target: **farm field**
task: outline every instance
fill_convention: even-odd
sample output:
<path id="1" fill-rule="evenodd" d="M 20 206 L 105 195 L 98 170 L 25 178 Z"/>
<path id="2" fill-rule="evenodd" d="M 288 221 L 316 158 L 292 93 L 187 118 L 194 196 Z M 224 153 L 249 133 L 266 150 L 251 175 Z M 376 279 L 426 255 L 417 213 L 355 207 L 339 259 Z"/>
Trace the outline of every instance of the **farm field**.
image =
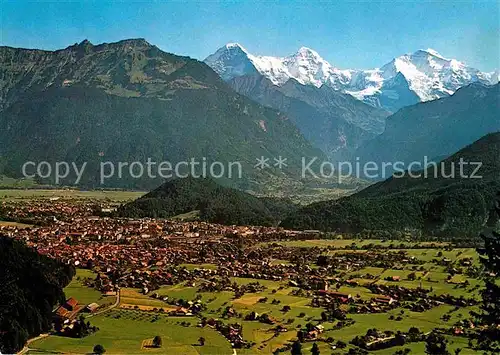
<path id="1" fill-rule="evenodd" d="M 148 311 L 149 310 L 160 308 L 166 309 L 174 307 L 168 307 L 164 302 L 152 298 L 140 293 L 138 289 L 124 288 L 120 290 L 120 308 L 139 309 Z"/>
<path id="2" fill-rule="evenodd" d="M 391 245 L 394 248 L 403 249 L 406 247 L 410 247 L 414 245 L 418 245 L 422 247 L 433 247 L 431 246 L 440 247 L 448 244 L 444 242 L 419 242 L 419 243 L 403 241 L 397 241 L 389 240 L 383 241 L 375 239 L 365 239 L 361 240 L 355 239 L 342 239 L 338 238 L 336 239 L 321 239 L 301 240 L 278 242 L 277 244 L 289 247 L 297 247 L 301 248 L 316 247 L 322 248 L 351 249 L 362 249 L 368 246 L 382 247 L 389 248 Z"/>
<path id="3" fill-rule="evenodd" d="M 74 297 L 79 303 L 86 304 L 95 302 L 99 302 L 102 298 L 102 294 L 98 291 L 89 287 L 85 286 L 83 283 L 83 279 L 88 278 L 95 278 L 96 275 L 92 271 L 84 269 L 77 269 L 75 276 L 71 282 L 64 290 L 66 297 L 69 298 Z"/>
<path id="4" fill-rule="evenodd" d="M 322 321 L 323 308 L 311 307 L 311 294 L 290 286 L 288 281 L 277 281 L 237 277 L 231 277 L 230 282 L 241 286 L 256 283 L 263 287 L 262 291 L 245 294 L 236 298 L 233 291 L 213 292 L 199 291 L 199 285 L 204 280 L 161 287 L 146 294 L 135 288 L 122 288 L 119 307 L 91 319 L 91 323 L 101 328 L 98 332 L 83 339 L 72 339 L 56 336 L 49 336 L 32 344 L 33 351 L 55 351 L 63 353 L 86 353 L 95 344 L 101 344 L 107 349 L 107 353 L 162 353 L 161 349 L 145 348 L 142 344 L 159 334 L 163 340 L 163 348 L 179 353 L 188 354 L 228 354 L 232 351 L 227 340 L 213 329 L 196 327 L 200 317 L 175 317 L 167 314 L 178 307 L 163 300 L 166 296 L 170 301 L 199 299 L 204 306 L 200 316 L 207 318 L 218 318 L 227 323 L 236 321 L 243 326 L 243 338 L 253 344 L 252 348 L 236 350 L 241 354 L 270 354 L 296 338 L 296 330 L 308 323 L 323 325 L 324 331 L 317 341 L 321 352 L 332 352 L 331 346 L 323 341 L 328 338 L 347 343 L 346 350 L 352 347 L 349 343 L 355 336 L 366 333 L 370 329 L 407 331 L 413 326 L 425 333 L 437 327 L 451 326 L 462 319 L 467 318 L 470 311 L 478 311 L 477 307 L 458 308 L 444 304 L 423 312 L 413 312 L 400 307 L 382 313 L 370 314 L 347 314 L 354 321 L 352 325 L 338 328 L 339 321 Z M 359 282 L 358 286 L 343 285 L 337 288 L 338 292 L 352 295 L 356 299 L 367 301 L 377 296 L 364 284 L 398 285 L 407 288 L 433 288 L 434 295 L 447 294 L 457 296 L 477 296 L 482 283 L 469 277 L 470 287 L 478 286 L 472 293 L 459 288 L 453 283 L 448 283 L 445 267 L 432 263 L 436 257 L 451 257 L 478 258 L 474 250 L 465 248 L 445 251 L 440 249 L 403 249 L 407 254 L 413 256 L 431 271 L 416 273 L 417 280 L 409 280 L 405 277 L 412 269 L 412 264 L 405 265 L 402 270 L 369 266 L 347 274 Z M 83 303 L 98 302 L 102 299 L 99 292 L 83 285 L 80 279 L 96 276 L 90 270 L 78 270 L 76 277 L 65 290 L 68 297 L 74 297 Z M 269 315 L 274 320 L 274 325 L 243 319 L 252 312 Z M 463 338 L 449 337 L 449 349 L 462 348 L 462 354 L 468 354 Z M 181 264 L 187 270 L 217 270 L 216 264 Z M 400 349 L 409 348 L 414 354 L 424 350 L 424 343 L 412 343 Z M 236 312 L 236 316 L 229 318 L 222 314 L 228 306 Z M 376 354 L 393 354 L 399 347 L 372 352 Z M 273 331 L 277 323 L 287 327 L 287 332 L 277 333 Z M 462 275 L 456 275 L 450 280 L 457 283 L 468 279 Z M 197 340 L 201 335 L 206 339 L 206 346 L 197 346 Z M 386 277 L 400 276 L 400 281 L 386 281 Z M 310 350 L 312 343 L 303 343 L 305 353 Z M 351 245 L 351 240 L 344 240 L 342 246 Z M 366 274 L 372 275 L 375 279 L 363 279 Z M 290 308 L 287 312 L 282 311 L 285 305 Z"/>
<path id="5" fill-rule="evenodd" d="M 80 304 L 86 305 L 92 303 L 97 303 L 100 305 L 109 305 L 113 304 L 116 300 L 116 296 L 105 296 L 99 291 L 84 285 L 83 280 L 89 278 L 95 280 L 96 274 L 90 270 L 86 269 L 76 269 L 76 274 L 75 276 L 68 286 L 65 287 L 64 291 L 67 299 L 71 298 L 75 298 L 78 302 Z"/>
<path id="6" fill-rule="evenodd" d="M 7 201 L 12 201 L 38 199 L 49 199 L 54 198 L 78 200 L 79 199 L 83 199 L 108 200 L 116 202 L 120 202 L 132 200 L 141 196 L 146 192 L 134 191 L 106 190 L 91 190 L 87 191 L 67 189 L 49 189 L 45 190 L 41 189 L 0 189 L 0 200 Z"/>
<path id="7" fill-rule="evenodd" d="M 162 317 L 154 322 L 149 313 L 140 311 L 120 310 L 113 310 L 107 314 L 91 318 L 92 324 L 100 328 L 98 332 L 82 339 L 78 339 L 56 336 L 52 336 L 38 341 L 31 345 L 32 353 L 43 352 L 50 352 L 86 354 L 91 353 L 95 344 L 102 344 L 106 350 L 106 354 L 130 354 L 153 353 L 164 354 L 166 349 L 173 354 L 231 354 L 232 350 L 226 339 L 214 330 L 196 327 L 194 320 L 171 317 Z M 143 342 L 150 340 L 157 335 L 161 336 L 163 343 L 163 348 L 159 349 L 143 347 Z M 198 339 L 201 335 L 206 339 L 206 344 L 202 347 L 198 345 Z M 179 325 L 180 321 L 191 323 L 188 327 Z"/>
<path id="8" fill-rule="evenodd" d="M 5 227 L 10 227 L 23 228 L 27 228 L 32 226 L 33 225 L 22 223 L 8 221 L 4 221 L 0 220 L 0 227 L 4 226 Z"/>

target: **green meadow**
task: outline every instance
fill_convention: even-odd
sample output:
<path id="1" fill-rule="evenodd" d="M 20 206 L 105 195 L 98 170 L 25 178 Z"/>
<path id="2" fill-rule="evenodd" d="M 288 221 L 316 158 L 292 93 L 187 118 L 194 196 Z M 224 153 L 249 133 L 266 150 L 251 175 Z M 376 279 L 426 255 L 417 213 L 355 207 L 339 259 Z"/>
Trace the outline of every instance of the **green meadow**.
<path id="1" fill-rule="evenodd" d="M 95 344 L 102 344 L 106 350 L 106 354 L 135 354 L 150 353 L 163 354 L 167 352 L 171 354 L 198 354 L 202 355 L 223 354 L 232 354 L 230 345 L 223 336 L 211 329 L 196 327 L 195 320 L 171 317 L 162 317 L 158 320 L 154 321 L 148 317 L 141 318 L 141 314 L 150 315 L 146 312 L 122 310 L 117 311 L 113 310 L 107 314 L 94 317 L 90 319 L 92 325 L 99 327 L 99 331 L 85 338 L 78 339 L 56 336 L 51 336 L 31 344 L 30 348 L 35 352 L 54 352 L 80 354 L 91 353 Z M 143 346 L 144 342 L 152 339 L 157 335 L 161 336 L 163 345 L 161 349 L 148 348 Z M 206 343 L 203 347 L 198 345 L 198 340 L 202 335 L 206 339 Z M 182 326 L 178 323 L 188 321 L 190 326 Z"/>
<path id="2" fill-rule="evenodd" d="M 256 343 L 249 349 L 237 349 L 237 353 L 246 355 L 257 354 L 269 354 L 296 339 L 297 329 L 303 328 L 307 323 L 322 324 L 325 330 L 317 341 L 322 354 L 329 354 L 334 351 L 331 345 L 323 341 L 329 338 L 347 343 L 346 351 L 352 347 L 349 343 L 355 336 L 365 334 L 368 329 L 408 331 L 413 326 L 425 333 L 437 327 L 450 327 L 457 322 L 469 317 L 469 312 L 478 310 L 478 306 L 459 308 L 444 304 L 423 312 L 413 312 L 401 307 L 382 313 L 360 314 L 347 314 L 354 324 L 337 328 L 338 321 L 326 322 L 321 321 L 322 308 L 311 307 L 311 296 L 305 292 L 295 295 L 298 289 L 289 285 L 287 281 L 275 281 L 232 277 L 231 281 L 241 285 L 256 281 L 266 288 L 258 293 L 246 293 L 237 299 L 231 291 L 213 292 L 198 292 L 202 280 L 163 287 L 146 295 L 142 294 L 139 289 L 122 288 L 119 307 L 89 319 L 91 324 L 101 328 L 97 333 L 82 339 L 75 339 L 53 336 L 37 341 L 30 345 L 31 353 L 51 352 L 80 354 L 89 353 L 95 344 L 102 344 L 110 354 L 174 353 L 185 354 L 232 354 L 231 346 L 223 336 L 209 327 L 201 328 L 197 326 L 199 319 L 195 317 L 171 317 L 167 312 L 175 307 L 164 302 L 161 298 L 192 300 L 200 298 L 206 308 L 201 315 L 207 318 L 221 319 L 226 323 L 240 323 L 243 327 L 243 336 L 246 341 Z M 365 285 L 370 283 L 398 285 L 408 288 L 422 287 L 431 290 L 431 294 L 444 294 L 478 298 L 482 282 L 459 273 L 450 278 L 445 266 L 435 262 L 447 257 L 453 260 L 471 258 L 473 264 L 477 263 L 478 258 L 474 249 L 463 248 L 447 250 L 444 245 L 431 249 L 408 249 L 409 245 L 401 245 L 406 249 L 393 249 L 388 251 L 403 250 L 423 263 L 402 265 L 395 269 L 387 269 L 370 266 L 344 274 L 344 278 L 359 281 L 357 286 L 342 285 L 337 291 L 350 294 L 356 299 L 369 300 L 375 296 Z M 82 279 L 96 275 L 88 270 L 78 270 L 75 278 L 65 290 L 67 297 L 75 297 L 82 303 L 96 302 L 101 304 L 108 299 L 101 296 L 99 292 L 83 285 Z M 333 246 L 337 248 L 349 247 L 354 241 L 357 245 L 367 245 L 376 241 L 333 240 L 285 242 L 285 245 L 307 248 L 319 244 L 323 248 Z M 421 342 L 372 352 L 376 354 L 394 354 L 396 350 L 410 349 L 413 354 L 422 354 L 426 345 Z M 448 336 L 448 349 L 452 351 L 457 348 L 463 349 L 461 354 L 472 354 L 466 338 Z M 255 321 L 243 320 L 250 312 L 267 313 L 275 322 L 274 326 Z M 163 338 L 163 347 L 157 350 L 146 346 L 156 334 Z M 214 264 L 183 264 L 190 270 L 197 268 L 216 269 Z M 236 317 L 222 318 L 225 307 L 232 307 L 237 313 Z M 309 354 L 313 342 L 305 342 L 302 348 L 304 354 Z M 277 333 L 272 329 L 278 324 L 285 326 L 289 331 Z M 206 338 L 206 344 L 202 346 L 197 345 L 199 336 Z M 389 281 L 385 278 L 399 275 L 401 281 Z M 465 289 L 456 284 L 466 280 L 470 283 Z M 408 274 L 415 272 L 415 280 L 409 280 Z M 275 260 L 274 264 L 289 263 L 285 260 Z M 283 312 L 284 305 L 291 307 L 289 311 Z M 160 295 L 159 299 L 151 297 L 154 293 Z M 369 279 L 364 277 L 368 274 L 373 276 Z"/>
<path id="3" fill-rule="evenodd" d="M 105 190 L 90 190 L 58 189 L 0 189 L 0 200 L 8 201 L 57 198 L 64 199 L 76 199 L 107 200 L 117 202 L 121 202 L 133 200 L 145 194 L 145 192 L 137 191 Z"/>

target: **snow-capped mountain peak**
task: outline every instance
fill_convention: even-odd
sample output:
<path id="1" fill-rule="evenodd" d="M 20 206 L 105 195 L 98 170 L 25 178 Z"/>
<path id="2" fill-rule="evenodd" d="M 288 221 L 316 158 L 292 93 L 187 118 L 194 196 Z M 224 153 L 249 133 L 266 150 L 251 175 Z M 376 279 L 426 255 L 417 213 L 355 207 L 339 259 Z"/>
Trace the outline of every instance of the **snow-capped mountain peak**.
<path id="1" fill-rule="evenodd" d="M 401 73 L 408 82 L 410 90 L 416 93 L 422 101 L 427 101 L 453 94 L 458 88 L 477 81 L 487 84 L 493 83 L 485 74 L 474 68 L 469 67 L 462 62 L 455 59 L 447 59 L 436 51 L 432 49 L 427 49 L 404 55 L 396 58 L 381 68 L 381 76 L 385 79 L 393 78 L 397 73 Z"/>
<path id="2" fill-rule="evenodd" d="M 455 59 L 449 59 L 433 49 L 422 49 L 395 58 L 380 68 L 368 70 L 344 70 L 336 68 L 320 56 L 318 52 L 307 47 L 301 47 L 293 54 L 285 57 L 257 56 L 249 53 L 244 47 L 237 43 L 229 43 L 204 60 L 224 79 L 229 80 L 238 76 L 260 74 L 268 78 L 273 84 L 281 86 L 292 78 L 305 85 L 312 85 L 319 87 L 325 84 L 335 89 L 344 91 L 359 99 L 376 106 L 382 106 L 389 110 L 396 110 L 401 106 L 403 101 L 407 104 L 423 101 L 427 101 L 453 94 L 459 88 L 474 82 L 480 82 L 484 84 L 494 84 L 498 82 L 499 76 L 498 71 L 487 73 L 482 72 Z"/>
<path id="3" fill-rule="evenodd" d="M 286 68 L 290 78 L 295 78 L 299 83 L 312 85 L 319 87 L 330 81 L 330 82 L 334 87 L 337 81 L 346 82 L 351 79 L 349 71 L 342 71 L 336 68 L 323 58 L 315 51 L 306 47 L 301 47 L 296 53 L 283 59 L 282 63 Z"/>
<path id="4" fill-rule="evenodd" d="M 309 58 L 322 59 L 318 53 L 312 49 L 311 49 L 307 47 L 300 47 L 299 49 L 294 56 L 307 57 Z"/>
<path id="5" fill-rule="evenodd" d="M 344 85 L 350 81 L 351 77 L 351 71 L 347 70 L 341 70 L 333 66 L 320 56 L 318 52 L 308 47 L 301 47 L 294 54 L 284 57 L 262 56 L 251 55 L 243 46 L 237 43 L 228 43 L 213 54 L 206 58 L 205 62 L 213 68 L 223 79 L 228 80 L 238 76 L 254 74 L 257 72 L 263 75 L 276 85 L 282 85 L 292 78 L 305 85 L 312 85 L 319 87 L 328 82 L 332 87 L 340 89 L 339 84 Z"/>
<path id="6" fill-rule="evenodd" d="M 241 45 L 238 43 L 227 43 L 225 46 L 225 48 L 229 50 L 232 49 L 238 49 L 246 53 L 248 53 L 246 49 Z"/>
<path id="7" fill-rule="evenodd" d="M 235 77 L 251 74 L 256 74 L 258 73 L 250 57 L 252 57 L 243 46 L 237 43 L 229 43 L 220 48 L 213 54 L 207 57 L 204 61 L 225 80 L 229 80 Z"/>
<path id="8" fill-rule="evenodd" d="M 427 48 L 426 50 L 421 50 L 424 51 L 434 56 L 439 58 L 444 59 L 446 60 L 447 59 L 443 57 L 440 53 L 435 50 L 431 48 Z"/>

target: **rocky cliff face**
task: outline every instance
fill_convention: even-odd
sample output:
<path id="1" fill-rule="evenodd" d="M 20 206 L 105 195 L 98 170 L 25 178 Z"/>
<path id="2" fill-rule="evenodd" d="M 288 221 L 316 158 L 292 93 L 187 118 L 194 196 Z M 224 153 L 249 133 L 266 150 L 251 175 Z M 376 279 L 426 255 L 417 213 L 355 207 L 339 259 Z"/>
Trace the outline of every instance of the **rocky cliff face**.
<path id="1" fill-rule="evenodd" d="M 384 130 L 385 118 L 389 113 L 375 108 L 361 102 L 348 95 L 339 92 L 327 86 L 318 87 L 303 85 L 292 79 L 282 86 L 276 86 L 268 79 L 260 75 L 235 77 L 229 83 L 236 91 L 264 105 L 277 109 L 288 117 L 314 145 L 326 153 L 329 158 L 335 160 L 345 160 L 351 158 L 354 151 L 365 141 L 373 138 Z"/>

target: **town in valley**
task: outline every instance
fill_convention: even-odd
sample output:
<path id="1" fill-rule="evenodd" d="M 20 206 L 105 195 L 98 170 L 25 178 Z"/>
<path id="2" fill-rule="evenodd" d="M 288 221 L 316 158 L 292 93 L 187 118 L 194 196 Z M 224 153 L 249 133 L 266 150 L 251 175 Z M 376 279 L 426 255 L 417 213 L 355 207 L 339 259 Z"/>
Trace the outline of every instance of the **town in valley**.
<path id="1" fill-rule="evenodd" d="M 45 194 L 12 196 L 0 203 L 4 219 L 22 222 L 0 222 L 0 234 L 21 240 L 39 253 L 76 267 L 76 274 L 65 290 L 66 302 L 53 309 L 53 330 L 28 342 L 22 353 L 89 353 L 97 343 L 111 353 L 155 353 L 165 349 L 185 354 L 223 354 L 230 353 L 251 354 L 288 353 L 296 340 L 300 338 L 302 351 L 309 352 L 314 345 L 322 353 L 360 353 L 374 350 L 378 354 L 423 353 L 426 347 L 425 336 L 434 330 L 442 334 L 450 350 L 471 353 L 471 335 L 477 325 L 473 313 L 479 311 L 481 282 L 478 255 L 473 246 L 434 241 L 412 241 L 411 235 L 401 234 L 399 239 L 370 239 L 370 235 L 323 233 L 316 230 L 295 231 L 276 227 L 228 226 L 199 221 L 184 221 L 176 219 L 132 218 L 109 217 L 120 202 L 98 197 L 99 191 L 88 195 L 50 190 Z"/>

